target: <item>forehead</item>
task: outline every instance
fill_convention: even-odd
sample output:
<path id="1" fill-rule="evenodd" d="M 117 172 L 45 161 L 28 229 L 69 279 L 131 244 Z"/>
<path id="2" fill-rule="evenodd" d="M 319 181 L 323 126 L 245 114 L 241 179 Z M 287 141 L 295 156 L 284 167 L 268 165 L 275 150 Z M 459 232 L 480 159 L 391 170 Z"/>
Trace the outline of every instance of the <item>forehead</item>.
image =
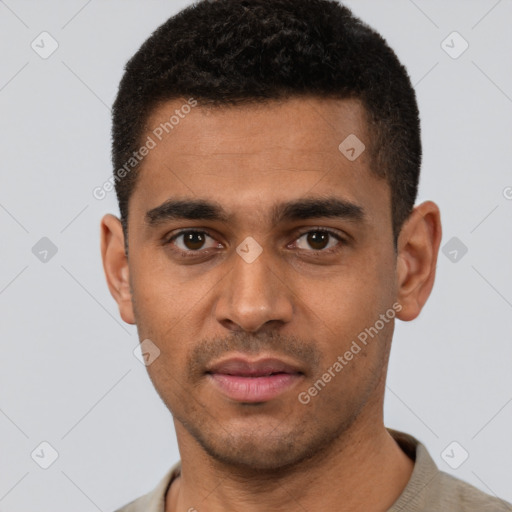
<path id="1" fill-rule="evenodd" d="M 270 209 L 279 201 L 289 201 L 301 197 L 334 195 L 356 204 L 367 203 L 368 214 L 377 214 L 379 209 L 390 212 L 388 184 L 370 172 L 369 140 L 364 107 L 356 100 L 321 99 L 305 97 L 246 106 L 211 107 L 193 106 L 186 100 L 175 100 L 160 104 L 149 116 L 142 142 L 151 141 L 152 148 L 139 165 L 139 175 L 130 210 L 136 211 L 138 216 L 170 199 L 209 199 L 221 204 L 231 214 L 244 211 L 262 220 L 270 215 Z"/>

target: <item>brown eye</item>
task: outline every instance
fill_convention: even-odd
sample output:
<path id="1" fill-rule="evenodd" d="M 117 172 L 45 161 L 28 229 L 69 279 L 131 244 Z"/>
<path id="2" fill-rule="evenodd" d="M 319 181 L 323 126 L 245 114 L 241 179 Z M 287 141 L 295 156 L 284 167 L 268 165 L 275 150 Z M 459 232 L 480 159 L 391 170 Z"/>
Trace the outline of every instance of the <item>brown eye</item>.
<path id="1" fill-rule="evenodd" d="M 301 249 L 313 252 L 314 251 L 324 251 L 336 247 L 339 243 L 343 241 L 341 237 L 335 233 L 325 230 L 317 230 L 319 229 L 306 232 L 297 239 L 297 246 Z"/>
<path id="2" fill-rule="evenodd" d="M 205 241 L 205 237 L 203 233 L 195 232 L 190 232 L 183 235 L 183 242 L 186 247 L 191 250 L 197 250 L 201 249 Z"/>
<path id="3" fill-rule="evenodd" d="M 203 249 L 208 249 L 216 247 L 216 241 L 206 233 L 201 231 L 187 230 L 189 231 L 183 231 L 173 236 L 168 243 L 173 245 L 180 251 L 189 253 L 198 252 Z"/>
<path id="4" fill-rule="evenodd" d="M 307 235 L 307 242 L 313 249 L 317 250 L 321 250 L 325 248 L 328 244 L 330 235 L 326 233 L 320 232 L 312 232 Z"/>

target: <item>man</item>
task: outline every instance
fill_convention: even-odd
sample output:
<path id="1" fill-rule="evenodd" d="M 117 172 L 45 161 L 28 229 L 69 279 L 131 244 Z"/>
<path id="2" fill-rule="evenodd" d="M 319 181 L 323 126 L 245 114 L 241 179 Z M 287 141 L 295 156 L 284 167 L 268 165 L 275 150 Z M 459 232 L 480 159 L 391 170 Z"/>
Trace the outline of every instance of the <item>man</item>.
<path id="1" fill-rule="evenodd" d="M 395 318 L 407 321 L 417 318 L 432 289 L 441 234 L 440 212 L 431 200 L 415 206 L 421 158 L 420 128 L 416 98 L 406 71 L 382 37 L 353 16 L 347 8 L 328 0 L 222 0 L 198 2 L 167 21 L 147 40 L 126 67 L 113 112 L 113 164 L 121 219 L 108 215 L 102 220 L 102 253 L 108 285 L 124 321 L 137 326 L 151 381 L 173 416 L 181 458 L 152 492 L 119 510 L 126 512 L 331 510 L 336 511 L 510 511 L 509 505 L 439 471 L 424 446 L 411 436 L 384 428 L 383 415 L 385 380 Z"/>

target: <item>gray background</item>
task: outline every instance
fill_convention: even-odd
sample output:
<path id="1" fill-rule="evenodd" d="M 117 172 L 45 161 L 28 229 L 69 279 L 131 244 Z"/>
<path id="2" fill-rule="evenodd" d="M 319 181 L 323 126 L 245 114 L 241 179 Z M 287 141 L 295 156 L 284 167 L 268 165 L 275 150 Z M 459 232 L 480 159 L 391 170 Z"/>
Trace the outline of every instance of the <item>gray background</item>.
<path id="1" fill-rule="evenodd" d="M 110 109 L 125 62 L 158 25 L 189 2 L 110 0 L 37 1 L 0 0 L 0 130 L 1 152 L 0 222 L 2 239 L 0 258 L 0 512 L 109 511 L 151 489 L 178 458 L 171 417 L 154 391 L 144 368 L 132 353 L 138 342 L 135 328 L 123 323 L 104 281 L 99 252 L 99 221 L 104 212 L 118 212 L 113 192 L 101 202 L 92 196 L 93 187 L 100 186 L 110 175 Z M 512 502 L 512 269 L 512 136 L 511 1 L 356 0 L 345 3 L 384 35 L 407 67 L 417 91 L 422 118 L 424 161 L 419 201 L 433 199 L 441 206 L 444 231 L 442 246 L 451 243 L 440 256 L 436 286 L 420 318 L 410 323 L 398 322 L 391 360 L 385 411 L 387 426 L 410 432 L 426 444 L 440 468 Z M 45 60 L 30 47 L 42 31 L 48 31 L 60 46 Z M 464 42 L 450 33 L 457 30 L 470 47 L 455 60 L 441 47 L 458 54 Z M 47 470 L 39 465 L 51 462 L 51 449 L 39 444 L 46 440 L 59 455 Z M 448 465 L 461 462 L 465 449 L 470 457 L 454 470 Z M 58 248 L 54 256 L 50 250 L 45 236 Z M 463 256 L 461 242 L 469 251 Z"/>

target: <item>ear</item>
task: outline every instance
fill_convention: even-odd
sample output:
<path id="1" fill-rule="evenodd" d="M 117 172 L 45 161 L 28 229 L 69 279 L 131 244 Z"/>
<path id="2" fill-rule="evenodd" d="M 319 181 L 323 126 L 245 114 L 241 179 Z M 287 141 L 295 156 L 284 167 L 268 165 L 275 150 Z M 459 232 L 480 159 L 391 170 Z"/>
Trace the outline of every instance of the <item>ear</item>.
<path id="1" fill-rule="evenodd" d="M 431 201 L 427 201 L 414 208 L 411 214 L 404 224 L 399 234 L 397 248 L 398 253 L 397 260 L 397 298 L 402 307 L 397 317 L 405 321 L 413 320 L 419 315 L 431 292 L 435 278 L 438 253 L 442 235 L 440 212 L 436 204 Z"/>
<path id="2" fill-rule="evenodd" d="M 118 305 L 121 317 L 126 323 L 135 324 L 130 285 L 128 259 L 125 252 L 124 235 L 121 222 L 118 218 L 112 215 L 105 215 L 101 222 L 101 251 L 104 270 L 108 286 L 111 293 Z"/>

